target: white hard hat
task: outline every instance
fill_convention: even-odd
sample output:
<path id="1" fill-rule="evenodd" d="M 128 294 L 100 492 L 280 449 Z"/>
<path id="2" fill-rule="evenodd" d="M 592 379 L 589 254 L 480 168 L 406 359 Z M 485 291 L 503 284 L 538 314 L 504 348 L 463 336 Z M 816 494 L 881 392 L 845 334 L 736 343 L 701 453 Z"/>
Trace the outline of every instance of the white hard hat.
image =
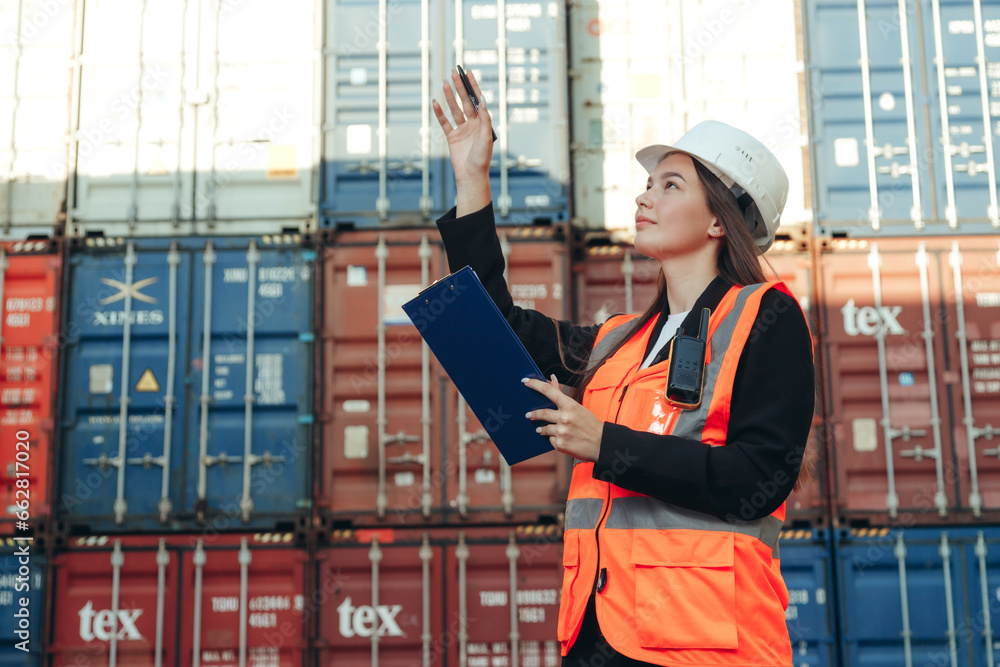
<path id="1" fill-rule="evenodd" d="M 747 133 L 719 121 L 709 120 L 697 124 L 672 145 L 653 145 L 645 147 L 636 154 L 637 159 L 650 175 L 668 152 L 680 151 L 696 159 L 713 173 L 733 192 L 745 213 L 747 225 L 762 254 L 773 244 L 781 213 L 786 201 L 788 190 L 788 179 L 778 160 L 764 144 Z"/>

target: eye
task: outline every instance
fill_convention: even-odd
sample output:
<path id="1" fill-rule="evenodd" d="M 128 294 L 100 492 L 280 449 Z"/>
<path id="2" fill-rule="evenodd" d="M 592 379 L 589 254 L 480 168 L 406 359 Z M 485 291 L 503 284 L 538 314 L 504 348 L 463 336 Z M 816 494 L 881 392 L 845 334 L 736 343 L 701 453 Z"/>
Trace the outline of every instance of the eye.
<path id="1" fill-rule="evenodd" d="M 673 181 L 667 181 L 664 189 L 668 189 L 672 187 L 676 189 L 677 188 L 678 188 L 677 184 Z"/>

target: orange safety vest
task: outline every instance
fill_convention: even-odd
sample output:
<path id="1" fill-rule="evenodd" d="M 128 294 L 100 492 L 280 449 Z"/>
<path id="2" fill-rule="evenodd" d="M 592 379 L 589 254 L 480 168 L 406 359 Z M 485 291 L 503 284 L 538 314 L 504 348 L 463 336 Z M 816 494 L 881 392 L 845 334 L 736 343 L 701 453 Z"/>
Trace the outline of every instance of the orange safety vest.
<path id="1" fill-rule="evenodd" d="M 661 665 L 713 666 L 728 665 L 791 666 L 792 654 L 784 614 L 789 598 L 779 568 L 778 537 L 785 516 L 785 504 L 769 516 L 753 521 L 740 520 L 737 510 L 732 521 L 672 505 L 614 485 L 614 468 L 595 480 L 593 462 L 575 462 L 566 511 L 564 539 L 564 573 L 558 628 L 563 656 L 575 642 L 597 577 L 596 614 L 602 633 L 613 648 L 631 658 Z M 640 370 L 655 318 L 599 368 L 584 392 L 583 404 L 601 419 L 635 429 L 702 441 L 714 446 L 725 446 L 734 380 L 739 359 L 753 327 L 763 295 L 771 286 L 790 293 L 782 282 L 730 288 L 711 316 L 702 403 L 697 408 L 683 411 L 666 401 L 664 393 L 669 365 L 667 360 Z M 591 359 L 599 359 L 625 333 L 630 315 L 611 318 L 600 329 Z M 630 465 L 626 450 L 620 465 Z M 762 496 L 747 500 L 762 506 Z"/>

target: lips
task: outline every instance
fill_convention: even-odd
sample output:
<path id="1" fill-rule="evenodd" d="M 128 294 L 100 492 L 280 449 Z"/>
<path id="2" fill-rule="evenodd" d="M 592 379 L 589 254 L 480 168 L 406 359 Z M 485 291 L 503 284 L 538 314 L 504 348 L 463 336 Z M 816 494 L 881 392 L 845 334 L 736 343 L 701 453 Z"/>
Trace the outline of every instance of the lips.
<path id="1" fill-rule="evenodd" d="M 654 224 L 652 220 L 642 216 L 636 216 L 636 226 L 637 228 L 643 225 L 649 225 Z"/>

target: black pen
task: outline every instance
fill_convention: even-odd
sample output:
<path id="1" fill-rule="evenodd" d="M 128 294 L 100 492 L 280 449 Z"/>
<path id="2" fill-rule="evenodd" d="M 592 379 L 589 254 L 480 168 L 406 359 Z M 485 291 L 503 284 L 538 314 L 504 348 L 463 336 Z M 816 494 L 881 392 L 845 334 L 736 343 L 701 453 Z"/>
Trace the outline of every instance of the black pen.
<path id="1" fill-rule="evenodd" d="M 460 65 L 456 65 L 459 74 L 462 82 L 469 96 L 477 115 L 479 111 L 479 102 L 463 69 Z M 497 139 L 497 136 L 491 128 L 494 143 Z"/>

